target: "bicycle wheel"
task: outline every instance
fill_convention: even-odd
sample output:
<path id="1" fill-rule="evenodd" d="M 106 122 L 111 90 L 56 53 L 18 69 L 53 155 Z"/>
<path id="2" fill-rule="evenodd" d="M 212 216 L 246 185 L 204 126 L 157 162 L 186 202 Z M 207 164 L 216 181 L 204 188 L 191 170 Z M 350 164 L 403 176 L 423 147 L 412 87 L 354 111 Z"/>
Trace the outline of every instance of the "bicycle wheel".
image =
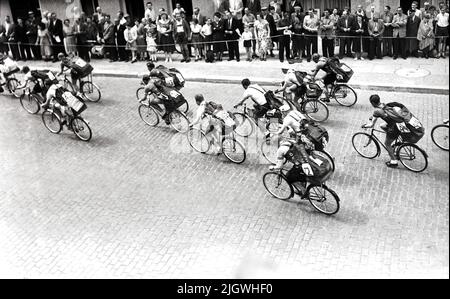
<path id="1" fill-rule="evenodd" d="M 20 84 L 18 80 L 14 78 L 10 78 L 12 79 L 8 79 L 7 83 L 7 87 L 11 94 L 12 93 L 16 98 L 20 98 L 22 94 L 21 90 L 18 90 L 17 87 L 21 85 Z"/>
<path id="2" fill-rule="evenodd" d="M 84 96 L 85 98 L 91 102 L 99 102 L 101 98 L 101 92 L 98 86 L 91 82 L 87 81 L 82 83 L 81 84 L 81 92 Z"/>
<path id="3" fill-rule="evenodd" d="M 50 132 L 54 134 L 58 134 L 61 132 L 62 128 L 61 119 L 59 115 L 55 112 L 48 110 L 46 110 L 42 115 L 42 119 L 45 126 Z"/>
<path id="4" fill-rule="evenodd" d="M 252 120 L 247 116 L 241 113 L 232 113 L 235 117 L 238 124 L 238 125 L 235 130 L 235 132 L 238 136 L 246 138 L 253 134 L 254 128 Z"/>
<path id="5" fill-rule="evenodd" d="M 447 125 L 442 124 L 435 127 L 432 131 L 432 140 L 436 146 L 443 150 L 448 151 L 449 151 L 449 126 Z"/>
<path id="6" fill-rule="evenodd" d="M 20 101 L 21 105 L 28 113 L 33 114 L 37 114 L 40 110 L 40 103 L 36 96 L 32 94 L 22 94 L 21 98 L 20 96 Z"/>
<path id="7" fill-rule="evenodd" d="M 150 126 L 155 127 L 159 124 L 160 119 L 158 114 L 153 107 L 142 104 L 143 105 L 140 105 L 138 109 L 140 117 L 146 124 Z"/>
<path id="8" fill-rule="evenodd" d="M 325 159 L 330 163 L 332 167 L 332 171 L 335 172 L 336 168 L 335 165 L 335 161 L 334 159 L 328 152 L 324 151 L 313 151 L 313 154 L 317 155 Z"/>
<path id="9" fill-rule="evenodd" d="M 233 163 L 237 164 L 241 164 L 245 162 L 246 158 L 246 151 L 243 145 L 238 141 L 232 138 L 228 137 L 225 137 L 222 143 L 222 149 L 223 153 L 227 159 Z"/>
<path id="10" fill-rule="evenodd" d="M 184 113 L 185 114 L 189 112 L 189 103 L 187 101 L 183 101 L 185 102 L 179 107 L 178 106 L 178 110 Z"/>
<path id="11" fill-rule="evenodd" d="M 344 85 L 339 85 L 335 87 L 334 93 L 333 93 L 336 100 L 340 105 L 346 107 L 350 107 L 354 106 L 357 102 L 358 98 L 356 93 L 352 88 L 347 85 L 343 84 Z"/>
<path id="12" fill-rule="evenodd" d="M 138 101 L 142 101 L 146 99 L 145 87 L 141 87 L 137 89 L 136 93 L 136 97 Z"/>
<path id="13" fill-rule="evenodd" d="M 175 111 L 171 113 L 170 113 L 169 117 L 170 125 L 173 129 L 180 133 L 187 133 L 189 130 L 189 121 L 185 115 L 185 114 L 179 111 Z"/>
<path id="14" fill-rule="evenodd" d="M 76 117 L 72 120 L 70 125 L 75 135 L 81 140 L 85 142 L 87 142 L 91 140 L 92 136 L 92 132 L 90 127 L 86 121 L 82 118 L 78 116 L 79 117 Z"/>
<path id="15" fill-rule="evenodd" d="M 426 153 L 420 148 L 414 144 L 402 144 L 397 150 L 397 156 L 402 165 L 409 170 L 416 173 L 420 173 L 426 170 L 428 166 L 428 157 Z"/>
<path id="16" fill-rule="evenodd" d="M 380 148 L 377 142 L 372 136 L 365 133 L 358 133 L 353 136 L 352 141 L 353 146 L 357 153 L 363 157 L 369 159 L 373 159 L 380 155 Z"/>
<path id="17" fill-rule="evenodd" d="M 188 133 L 187 138 L 188 136 L 188 141 L 191 147 L 196 151 L 202 154 L 205 154 L 209 152 L 211 145 L 210 141 L 208 139 L 203 131 L 198 129 L 192 128 Z"/>
<path id="18" fill-rule="evenodd" d="M 268 193 L 269 193 L 274 197 L 278 199 L 285 201 L 291 199 L 294 195 L 294 191 L 292 185 L 288 183 L 287 179 L 283 174 L 275 172 L 270 172 L 265 174 L 263 178 L 263 182 L 264 186 Z"/>
<path id="19" fill-rule="evenodd" d="M 75 93 L 76 91 L 72 83 L 69 81 L 65 79 L 63 79 L 59 81 L 60 86 L 61 85 L 70 92 Z"/>
<path id="20" fill-rule="evenodd" d="M 310 185 L 306 192 L 306 196 L 313 207 L 318 211 L 326 215 L 330 216 L 336 214 L 340 209 L 340 200 L 338 195 L 332 190 L 325 185 Z"/>
<path id="21" fill-rule="evenodd" d="M 277 151 L 278 151 L 281 139 L 281 136 L 275 136 L 270 139 L 267 139 L 262 142 L 261 147 L 261 152 L 263 156 L 268 162 L 272 164 L 276 164 L 278 159 L 277 158 Z"/>
<path id="22" fill-rule="evenodd" d="M 314 121 L 319 122 L 325 122 L 329 117 L 329 110 L 326 104 L 318 100 L 306 100 L 302 105 L 302 110 L 307 116 L 309 118 Z"/>

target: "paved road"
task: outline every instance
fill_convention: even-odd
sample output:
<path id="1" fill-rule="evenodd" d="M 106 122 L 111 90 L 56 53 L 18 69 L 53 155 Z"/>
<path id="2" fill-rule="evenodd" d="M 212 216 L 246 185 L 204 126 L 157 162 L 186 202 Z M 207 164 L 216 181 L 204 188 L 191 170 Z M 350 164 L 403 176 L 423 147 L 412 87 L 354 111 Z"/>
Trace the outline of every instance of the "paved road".
<path id="1" fill-rule="evenodd" d="M 331 106 L 332 115 L 328 125 L 332 138 L 329 150 L 337 157 L 338 172 L 330 184 L 342 198 L 342 210 L 337 216 L 329 218 L 316 213 L 309 205 L 274 200 L 264 190 L 261 179 L 267 167 L 254 152 L 243 166 L 232 165 L 220 158 L 190 153 L 183 138 L 165 127 L 149 128 L 140 121 L 134 96 L 137 81 L 128 79 L 106 79 L 98 81 L 104 92 L 104 101 L 91 105 L 85 114 L 94 130 L 94 138 L 90 144 L 82 143 L 66 132 L 58 136 L 51 135 L 44 127 L 38 116 L 29 116 L 21 108 L 17 99 L 0 95 L 0 276 L 33 278 L 50 277 L 172 278 L 303 277 L 333 278 L 354 277 L 448 277 L 449 216 L 449 156 L 433 146 L 428 135 L 420 144 L 430 154 L 430 167 L 424 174 L 412 174 L 403 169 L 393 170 L 383 167 L 386 155 L 374 161 L 363 160 L 351 149 L 351 138 L 372 111 L 367 103 L 369 92 L 360 92 L 361 101 L 354 109 Z M 429 130 L 448 116 L 448 97 L 380 92 L 382 98 L 403 102 L 421 119 Z M 222 103 L 229 109 L 242 91 L 239 86 L 200 84 L 190 84 L 183 92 L 190 100 L 199 89 L 210 99 Z"/>

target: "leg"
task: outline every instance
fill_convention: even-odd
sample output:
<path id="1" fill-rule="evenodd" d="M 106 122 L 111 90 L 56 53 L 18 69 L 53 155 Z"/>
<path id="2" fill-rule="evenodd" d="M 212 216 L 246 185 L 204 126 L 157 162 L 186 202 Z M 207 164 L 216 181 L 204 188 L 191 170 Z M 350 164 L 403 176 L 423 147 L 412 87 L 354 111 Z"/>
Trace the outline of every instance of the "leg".
<path id="1" fill-rule="evenodd" d="M 345 40 L 344 38 L 340 38 L 339 41 L 340 41 L 339 52 L 339 58 L 342 59 L 344 57 L 345 53 Z"/>

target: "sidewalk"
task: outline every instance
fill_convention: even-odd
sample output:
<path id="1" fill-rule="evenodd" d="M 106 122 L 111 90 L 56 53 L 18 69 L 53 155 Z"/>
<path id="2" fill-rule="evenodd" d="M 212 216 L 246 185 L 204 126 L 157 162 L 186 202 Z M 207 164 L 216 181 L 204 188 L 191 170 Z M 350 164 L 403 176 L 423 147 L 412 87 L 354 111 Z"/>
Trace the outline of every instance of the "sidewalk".
<path id="1" fill-rule="evenodd" d="M 346 57 L 342 61 L 351 67 L 355 73 L 349 84 L 356 89 L 371 90 L 377 90 L 434 94 L 449 94 L 449 59 L 431 59 L 413 58 L 393 60 L 392 58 L 387 57 L 381 60 L 366 61 L 356 61 Z M 175 61 L 170 64 L 165 64 L 162 60 L 162 64 L 179 69 L 187 81 L 200 82 L 222 83 L 239 84 L 243 78 L 249 78 L 253 82 L 265 85 L 277 85 L 283 80 L 282 68 L 295 68 L 302 70 L 310 71 L 315 67 L 313 62 L 305 62 L 292 64 L 279 62 L 275 57 L 263 63 L 257 60 L 251 62 L 243 61 L 239 62 L 233 61 L 216 62 L 212 64 L 208 64 L 203 61 L 187 63 L 179 63 L 178 55 L 174 55 Z M 111 63 L 107 60 L 91 60 L 95 69 L 93 75 L 105 77 L 137 78 L 146 73 L 146 62 L 139 62 L 134 64 L 121 62 Z M 26 63 L 33 69 L 48 69 L 57 70 L 60 65 L 52 63 L 31 61 Z"/>

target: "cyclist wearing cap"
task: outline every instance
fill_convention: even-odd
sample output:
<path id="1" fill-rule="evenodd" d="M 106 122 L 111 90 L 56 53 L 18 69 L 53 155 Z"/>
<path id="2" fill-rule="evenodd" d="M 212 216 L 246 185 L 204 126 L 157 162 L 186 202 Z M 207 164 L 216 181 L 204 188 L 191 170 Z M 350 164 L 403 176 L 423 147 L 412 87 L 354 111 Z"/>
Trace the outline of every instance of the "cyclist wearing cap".
<path id="1" fill-rule="evenodd" d="M 306 83 L 304 79 L 300 80 L 297 75 L 295 70 L 291 69 L 287 70 L 283 68 L 283 72 L 285 75 L 283 86 L 282 85 L 281 89 L 275 91 L 276 93 L 279 92 L 286 92 L 291 98 L 295 105 L 297 105 L 300 98 L 303 97 L 306 91 Z"/>
<path id="2" fill-rule="evenodd" d="M 282 126 L 276 134 L 277 135 L 282 135 L 285 130 L 289 130 L 292 136 L 300 133 L 302 128 L 302 123 L 306 118 L 303 114 L 296 110 L 291 110 L 290 106 L 286 104 L 279 108 L 283 115 L 283 122 Z"/>
<path id="3" fill-rule="evenodd" d="M 329 101 L 328 96 L 328 90 L 330 90 L 331 85 L 335 83 L 338 78 L 336 73 L 333 71 L 329 65 L 330 58 L 322 57 L 318 54 L 317 53 L 313 54 L 312 59 L 316 64 L 316 66 L 312 73 L 312 77 L 315 78 L 317 74 L 321 69 L 323 71 L 327 74 L 323 77 L 323 81 L 326 88 L 325 87 L 325 92 L 326 96 L 325 101 Z"/>
<path id="4" fill-rule="evenodd" d="M 58 56 L 58 60 L 61 61 L 61 69 L 60 73 L 56 74 L 59 76 L 63 74 L 66 70 L 70 70 L 71 72 L 71 77 L 72 85 L 75 89 L 79 88 L 77 86 L 77 82 L 79 78 L 77 74 L 73 71 L 73 64 L 74 64 L 69 57 L 66 57 L 63 53 L 59 53 Z"/>
<path id="5" fill-rule="evenodd" d="M 251 84 L 251 81 L 249 79 L 245 79 L 242 81 L 242 85 L 245 90 L 241 100 L 238 104 L 233 107 L 236 108 L 242 105 L 246 100 L 251 99 L 254 103 L 255 113 L 254 118 L 257 122 L 261 118 L 265 116 L 266 114 L 271 108 L 265 96 L 266 92 L 262 87 L 257 84 Z"/>
<path id="6" fill-rule="evenodd" d="M 16 89 L 22 89 L 27 87 L 31 83 L 35 83 L 33 88 L 32 93 L 37 94 L 41 94 L 44 99 L 47 92 L 47 88 L 50 87 L 45 85 L 45 80 L 50 79 L 57 79 L 49 70 L 30 70 L 29 66 L 24 66 L 21 71 L 24 74 L 23 79 L 23 83 Z"/>

